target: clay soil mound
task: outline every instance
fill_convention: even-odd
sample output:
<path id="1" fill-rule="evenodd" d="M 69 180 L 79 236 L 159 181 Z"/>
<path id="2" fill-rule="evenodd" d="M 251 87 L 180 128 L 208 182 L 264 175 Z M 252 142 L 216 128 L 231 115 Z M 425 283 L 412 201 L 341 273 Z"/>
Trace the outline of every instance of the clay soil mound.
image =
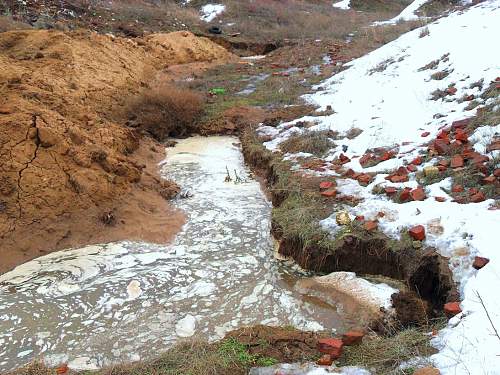
<path id="1" fill-rule="evenodd" d="M 125 127 L 124 107 L 128 99 L 157 80 L 167 66 L 194 62 L 212 64 L 223 62 L 232 57 L 226 50 L 210 41 L 187 32 L 151 35 L 144 39 L 131 40 L 82 31 L 67 33 L 56 31 L 29 30 L 0 33 L 0 274 L 16 265 L 50 251 L 91 243 L 123 239 L 140 239 L 157 242 L 168 241 L 183 223 L 183 215 L 169 208 L 165 200 L 174 196 L 179 189 L 174 183 L 160 180 L 156 164 L 164 155 L 163 148 L 136 130 Z"/>

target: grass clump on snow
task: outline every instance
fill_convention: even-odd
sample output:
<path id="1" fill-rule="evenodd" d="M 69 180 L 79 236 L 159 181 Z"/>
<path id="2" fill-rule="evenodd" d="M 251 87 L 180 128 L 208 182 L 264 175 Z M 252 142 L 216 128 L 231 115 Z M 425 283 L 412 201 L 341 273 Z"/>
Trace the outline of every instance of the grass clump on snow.
<path id="1" fill-rule="evenodd" d="M 312 131 L 301 134 L 293 135 L 281 143 L 279 146 L 281 150 L 286 153 L 296 153 L 303 152 L 312 154 L 319 157 L 323 157 L 334 145 L 328 136 L 328 132 L 326 131 L 316 132 Z"/>
<path id="2" fill-rule="evenodd" d="M 414 328 L 409 328 L 390 336 L 385 336 L 371 335 L 364 338 L 362 345 L 344 347 L 344 352 L 340 360 L 339 366 L 356 366 L 363 367 L 378 375 L 401 374 L 412 374 L 415 369 L 411 368 L 403 369 L 398 368 L 401 364 L 417 357 L 427 357 L 437 351 L 430 345 L 428 333 L 420 329 Z"/>

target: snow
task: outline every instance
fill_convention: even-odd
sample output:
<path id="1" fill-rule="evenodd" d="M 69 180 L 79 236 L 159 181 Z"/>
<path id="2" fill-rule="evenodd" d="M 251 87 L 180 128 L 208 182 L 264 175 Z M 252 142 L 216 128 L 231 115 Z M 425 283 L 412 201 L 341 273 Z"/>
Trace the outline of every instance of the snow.
<path id="1" fill-rule="evenodd" d="M 334 7 L 341 9 L 346 10 L 350 9 L 350 0 L 343 0 L 338 2 L 337 2 L 333 4 L 333 8 Z"/>
<path id="2" fill-rule="evenodd" d="M 449 257 L 455 281 L 459 282 L 463 314 L 452 319 L 432 342 L 440 351 L 430 358 L 443 374 L 498 374 L 500 367 L 500 339 L 495 335 L 493 326 L 500 331 L 500 302 L 497 297 L 500 284 L 500 258 L 496 236 L 500 221 L 500 211 L 492 209 L 493 199 L 478 203 L 458 204 L 442 189 L 450 189 L 451 180 L 447 179 L 425 187 L 427 198 L 423 201 L 414 201 L 403 204 L 395 203 L 384 195 L 372 194 L 374 185 L 416 188 L 418 184 L 412 173 L 409 182 L 394 184 L 384 180 L 388 172 L 426 152 L 427 142 L 435 138 L 440 129 L 455 121 L 474 116 L 477 109 L 467 110 L 468 101 L 458 100 L 466 95 L 474 94 L 479 101 L 479 88 L 471 88 L 472 83 L 484 79 L 484 89 L 500 75 L 500 50 L 491 47 L 497 44 L 496 36 L 500 35 L 500 1 L 490 0 L 454 13 L 427 25 L 428 35 L 421 37 L 422 27 L 407 33 L 396 40 L 348 64 L 348 69 L 332 77 L 316 87 L 317 91 L 304 97 L 309 103 L 319 106 L 318 111 L 324 110 L 330 104 L 335 112 L 328 116 L 307 116 L 278 126 L 274 130 L 263 127 L 258 130 L 271 138 L 265 145 L 270 150 L 279 150 L 279 144 L 293 134 L 305 131 L 297 125 L 302 121 L 316 121 L 311 131 L 334 130 L 342 136 L 354 127 L 363 131 L 354 139 L 339 139 L 324 160 L 331 161 L 343 153 L 352 160 L 343 166 L 361 172 L 378 172 L 376 178 L 366 187 L 351 179 L 337 179 L 338 191 L 342 194 L 358 196 L 363 199 L 357 206 L 347 208 L 351 216 L 364 215 L 367 220 L 373 219 L 380 210 L 386 215 L 379 219 L 379 229 L 393 238 L 398 238 L 402 230 L 417 224 L 425 225 L 427 234 L 425 245 L 434 247 L 443 255 Z M 479 127 L 469 138 L 475 150 L 493 158 L 498 157 L 499 151 L 487 153 L 486 147 L 500 131 L 500 125 Z M 380 163 L 369 168 L 363 168 L 358 161 L 368 148 L 385 147 L 396 150 L 398 157 Z M 395 19 L 412 19 L 416 17 L 414 13 L 425 1 L 416 0 Z M 431 100 L 431 93 L 438 89 L 443 90 L 453 84 L 458 92 L 443 99 Z M 475 256 L 490 258 L 490 264 L 478 271 L 471 267 Z M 339 229 L 333 216 L 321 222 L 323 226 L 333 233 Z M 449 71 L 443 80 L 431 80 L 431 74 L 439 71 Z M 435 59 L 439 62 L 434 68 L 422 69 Z M 446 202 L 436 203 L 434 196 L 446 197 Z M 427 138 L 421 138 L 421 132 L 431 132 Z M 435 164 L 435 159 L 418 167 Z M 482 101 L 479 108 L 493 101 Z"/>
<path id="3" fill-rule="evenodd" d="M 221 4 L 205 4 L 201 9 L 202 17 L 201 15 L 200 19 L 206 22 L 211 22 L 220 14 L 225 11 L 225 6 Z"/>

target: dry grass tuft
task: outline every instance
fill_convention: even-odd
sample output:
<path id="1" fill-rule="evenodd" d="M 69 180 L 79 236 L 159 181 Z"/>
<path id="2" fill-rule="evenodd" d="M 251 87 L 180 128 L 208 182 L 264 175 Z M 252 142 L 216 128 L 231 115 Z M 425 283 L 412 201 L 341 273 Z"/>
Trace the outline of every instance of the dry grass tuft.
<path id="1" fill-rule="evenodd" d="M 401 364 L 416 357 L 427 357 L 437 351 L 430 345 L 429 336 L 425 330 L 414 328 L 409 328 L 390 336 L 371 335 L 366 337 L 361 345 L 345 347 L 344 353 L 340 360 L 340 365 L 347 366 L 359 366 L 371 370 L 374 374 L 381 375 L 400 373 L 401 372 L 395 372 Z"/>
<path id="2" fill-rule="evenodd" d="M 303 152 L 312 154 L 319 157 L 324 156 L 334 145 L 329 136 L 329 132 L 325 131 L 317 132 L 312 131 L 301 134 L 293 135 L 281 143 L 279 146 L 281 150 L 286 153 L 294 153 Z"/>
<path id="3" fill-rule="evenodd" d="M 204 112 L 205 101 L 202 95 L 195 91 L 177 87 L 169 84 L 165 84 L 152 89 L 145 89 L 137 96 L 131 99 L 127 106 L 128 110 L 128 117 L 132 120 L 133 126 L 138 127 L 148 132 L 156 139 L 161 141 L 170 136 L 183 136 L 188 134 L 193 131 L 198 120 L 200 119 Z"/>

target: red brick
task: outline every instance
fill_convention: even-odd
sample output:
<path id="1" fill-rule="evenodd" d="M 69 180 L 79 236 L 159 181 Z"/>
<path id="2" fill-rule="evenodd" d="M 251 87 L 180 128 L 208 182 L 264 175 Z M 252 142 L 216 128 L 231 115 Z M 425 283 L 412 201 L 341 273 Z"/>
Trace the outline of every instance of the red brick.
<path id="1" fill-rule="evenodd" d="M 406 201 L 408 201 L 410 198 L 410 193 L 411 189 L 404 189 L 401 193 L 399 197 L 399 200 L 403 202 Z"/>
<path id="2" fill-rule="evenodd" d="M 403 176 L 399 175 L 392 175 L 394 176 L 390 176 L 389 180 L 394 183 L 408 182 L 408 176 L 406 175 Z"/>
<path id="3" fill-rule="evenodd" d="M 320 189 L 323 190 L 329 189 L 334 186 L 334 183 L 330 181 L 324 181 L 320 183 L 319 186 Z"/>
<path id="4" fill-rule="evenodd" d="M 364 221 L 365 218 L 364 215 L 357 215 L 356 217 L 355 215 L 355 220 L 358 221 Z"/>
<path id="5" fill-rule="evenodd" d="M 407 171 L 406 167 L 402 166 L 398 168 L 396 172 L 399 175 L 407 175 L 408 173 L 408 169 Z"/>
<path id="6" fill-rule="evenodd" d="M 366 174 L 362 174 L 357 177 L 357 179 L 358 181 L 363 184 L 367 184 L 371 181 L 372 177 L 370 175 Z"/>
<path id="7" fill-rule="evenodd" d="M 441 155 L 445 154 L 449 152 L 450 148 L 449 144 L 445 141 L 441 139 L 437 139 L 433 142 L 433 146 L 437 153 Z"/>
<path id="8" fill-rule="evenodd" d="M 447 167 L 450 165 L 450 161 L 446 159 L 442 159 L 438 161 L 438 165 L 444 166 Z"/>
<path id="9" fill-rule="evenodd" d="M 464 191 L 464 189 L 462 185 L 453 185 L 451 191 L 455 193 L 462 192 Z"/>
<path id="10" fill-rule="evenodd" d="M 343 344 L 342 340 L 331 338 L 327 338 L 325 339 L 320 339 L 319 338 L 317 347 L 319 352 L 330 355 L 332 359 L 336 359 L 340 357 L 342 353 L 343 345 Z"/>
<path id="11" fill-rule="evenodd" d="M 343 340 L 344 345 L 348 346 L 361 344 L 364 336 L 364 333 L 361 331 L 350 331 L 345 333 L 342 337 L 342 342 Z"/>
<path id="12" fill-rule="evenodd" d="M 331 189 L 321 192 L 321 195 L 325 197 L 332 198 L 336 196 L 337 192 L 335 189 Z"/>
<path id="13" fill-rule="evenodd" d="M 415 240 L 421 241 L 425 239 L 425 229 L 422 225 L 418 225 L 409 229 L 409 235 Z"/>
<path id="14" fill-rule="evenodd" d="M 450 318 L 458 314 L 462 311 L 460 307 L 460 303 L 458 302 L 449 302 L 444 305 L 444 311 L 448 318 Z"/>
<path id="15" fill-rule="evenodd" d="M 377 229 L 378 225 L 379 224 L 375 221 L 366 221 L 364 225 L 365 230 L 369 231 L 373 231 L 373 230 Z"/>
<path id="16" fill-rule="evenodd" d="M 481 269 L 482 268 L 488 264 L 490 260 L 487 258 L 476 256 L 475 258 L 472 266 L 477 270 Z"/>
<path id="17" fill-rule="evenodd" d="M 417 165 L 421 165 L 423 161 L 423 159 L 419 156 L 412 160 L 410 164 Z"/>
<path id="18" fill-rule="evenodd" d="M 384 190 L 387 195 L 392 195 L 396 193 L 397 191 L 398 190 L 394 187 L 385 187 Z"/>
<path id="19" fill-rule="evenodd" d="M 494 176 L 496 177 L 500 177 L 500 169 L 495 169 L 493 173 Z"/>
<path id="20" fill-rule="evenodd" d="M 425 192 L 422 187 L 418 187 L 410 192 L 410 194 L 411 198 L 415 201 L 422 201 L 424 200 L 426 196 Z"/>
<path id="21" fill-rule="evenodd" d="M 495 183 L 496 179 L 496 177 L 492 175 L 490 176 L 486 176 L 488 177 L 483 178 L 483 183 L 486 184 L 491 184 Z"/>
<path id="22" fill-rule="evenodd" d="M 370 154 L 364 154 L 359 160 L 359 162 L 363 167 L 369 163 L 372 159 L 374 157 Z"/>
<path id="23" fill-rule="evenodd" d="M 317 364 L 321 366 L 331 366 L 333 362 L 333 358 L 328 354 L 324 354 L 318 359 Z"/>
<path id="24" fill-rule="evenodd" d="M 386 151 L 381 155 L 379 159 L 383 161 L 389 160 L 395 156 L 394 152 L 390 151 Z"/>
<path id="25" fill-rule="evenodd" d="M 469 118 L 467 119 L 458 120 L 453 122 L 452 123 L 451 128 L 454 129 L 462 129 L 464 128 L 470 123 L 471 119 Z"/>
<path id="26" fill-rule="evenodd" d="M 453 86 L 449 87 L 446 90 L 446 92 L 450 95 L 454 95 L 457 91 L 457 89 Z"/>
<path id="27" fill-rule="evenodd" d="M 459 155 L 452 156 L 450 164 L 451 168 L 457 168 L 462 167 L 464 166 L 464 162 L 463 157 Z"/>
<path id="28" fill-rule="evenodd" d="M 351 159 L 343 154 L 342 152 L 339 157 L 340 162 L 343 164 L 350 162 Z"/>
<path id="29" fill-rule="evenodd" d="M 478 192 L 470 197 L 471 202 L 476 203 L 477 203 L 481 202 L 485 200 L 485 197 L 483 193 L 482 192 Z"/>
<path id="30" fill-rule="evenodd" d="M 465 132 L 461 130 L 457 130 L 456 134 L 455 135 L 455 140 L 462 141 L 460 142 L 467 143 L 468 141 L 468 134 Z"/>
<path id="31" fill-rule="evenodd" d="M 416 172 L 418 169 L 415 165 L 411 164 L 410 164 L 406 167 L 409 172 Z"/>

